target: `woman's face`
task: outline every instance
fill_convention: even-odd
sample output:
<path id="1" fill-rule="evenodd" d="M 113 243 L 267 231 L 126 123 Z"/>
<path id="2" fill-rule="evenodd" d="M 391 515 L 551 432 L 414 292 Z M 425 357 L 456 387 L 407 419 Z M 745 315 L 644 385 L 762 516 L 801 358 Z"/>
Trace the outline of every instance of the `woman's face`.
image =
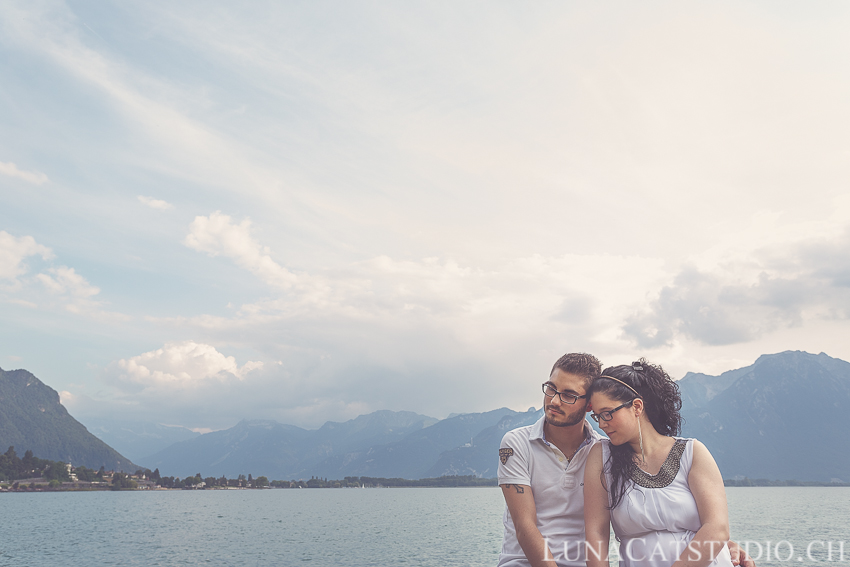
<path id="1" fill-rule="evenodd" d="M 637 430 L 637 419 L 633 411 L 630 402 L 613 399 L 602 393 L 594 393 L 591 397 L 591 404 L 595 415 L 599 416 L 599 426 L 614 445 L 620 445 L 629 441 L 633 438 Z M 603 419 L 602 412 L 611 412 L 611 419 L 607 421 Z"/>

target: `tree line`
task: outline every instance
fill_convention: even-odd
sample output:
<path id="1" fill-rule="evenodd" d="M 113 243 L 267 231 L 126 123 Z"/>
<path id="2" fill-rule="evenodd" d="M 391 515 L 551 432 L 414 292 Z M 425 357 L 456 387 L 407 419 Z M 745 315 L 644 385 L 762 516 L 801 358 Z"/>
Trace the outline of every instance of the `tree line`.
<path id="1" fill-rule="evenodd" d="M 18 457 L 14 447 L 10 446 L 7 451 L 0 456 L 0 482 L 13 482 L 18 480 L 39 477 L 48 481 L 50 486 L 54 487 L 71 480 L 67 465 L 63 462 L 37 458 L 30 449 L 26 451 L 23 458 Z M 74 472 L 79 480 L 93 482 L 103 478 L 103 466 L 98 472 L 82 466 L 75 468 Z"/>

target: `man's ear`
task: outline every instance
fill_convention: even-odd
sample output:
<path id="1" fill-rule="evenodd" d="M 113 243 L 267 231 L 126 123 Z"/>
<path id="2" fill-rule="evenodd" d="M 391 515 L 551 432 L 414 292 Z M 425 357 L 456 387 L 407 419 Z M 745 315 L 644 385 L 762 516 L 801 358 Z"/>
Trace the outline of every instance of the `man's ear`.
<path id="1" fill-rule="evenodd" d="M 592 412 L 592 406 L 590 402 L 588 401 L 586 404 L 586 413 L 588 413 Z"/>

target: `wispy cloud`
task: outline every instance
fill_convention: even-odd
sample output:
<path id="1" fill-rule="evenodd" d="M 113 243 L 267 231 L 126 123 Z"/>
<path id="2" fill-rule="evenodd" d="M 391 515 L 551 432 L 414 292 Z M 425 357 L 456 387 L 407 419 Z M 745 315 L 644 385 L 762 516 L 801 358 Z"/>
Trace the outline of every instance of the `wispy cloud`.
<path id="1" fill-rule="evenodd" d="M 56 254 L 49 248 L 37 243 L 32 236 L 16 237 L 4 231 L 0 231 L 0 279 L 8 282 L 1 289 L 10 295 L 3 299 L 7 302 L 29 308 L 62 309 L 71 313 L 101 320 L 128 320 L 127 315 L 103 309 L 105 304 L 95 298 L 102 291 L 71 267 L 60 265 L 56 266 L 48 264 L 32 275 L 25 259 L 39 255 L 46 263 L 54 259 Z"/>
<path id="2" fill-rule="evenodd" d="M 172 204 L 167 202 L 163 200 L 155 199 L 151 197 L 139 195 L 137 197 L 138 201 L 147 206 L 154 209 L 165 210 L 169 210 L 175 208 Z"/>
<path id="3" fill-rule="evenodd" d="M 233 223 L 231 217 L 218 211 L 206 216 L 197 216 L 189 228 L 189 233 L 183 242 L 187 247 L 215 256 L 221 255 L 232 260 L 241 267 L 246 269 L 268 284 L 285 289 L 292 287 L 297 280 L 297 276 L 281 266 L 271 258 L 269 249 L 260 245 L 250 234 L 251 221 L 247 218 L 238 224 Z"/>
<path id="4" fill-rule="evenodd" d="M 100 293 L 100 289 L 91 285 L 86 279 L 67 266 L 61 266 L 53 268 L 49 268 L 46 273 L 41 273 L 36 276 L 39 281 L 52 293 L 60 295 L 67 295 L 76 298 L 87 299 Z"/>
<path id="5" fill-rule="evenodd" d="M 37 185 L 41 185 L 49 181 L 49 180 L 46 174 L 39 172 L 33 172 L 19 169 L 15 163 L 9 162 L 8 163 L 0 162 L 0 174 L 21 179 L 29 183 Z"/>
<path id="6" fill-rule="evenodd" d="M 25 261 L 29 256 L 39 256 L 44 260 L 48 260 L 54 257 L 53 252 L 48 247 L 38 244 L 32 236 L 16 237 L 4 231 L 0 231 L 0 279 L 6 280 L 13 285 L 19 285 L 17 278 L 29 271 Z"/>

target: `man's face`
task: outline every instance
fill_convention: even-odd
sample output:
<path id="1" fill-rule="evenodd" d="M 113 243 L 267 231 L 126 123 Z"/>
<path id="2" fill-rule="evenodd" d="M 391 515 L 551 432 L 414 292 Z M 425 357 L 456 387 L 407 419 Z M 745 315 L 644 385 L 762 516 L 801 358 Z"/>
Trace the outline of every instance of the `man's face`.
<path id="1" fill-rule="evenodd" d="M 551 398 L 544 395 L 544 410 L 546 422 L 551 425 L 558 427 L 573 426 L 583 421 L 588 407 L 587 399 L 579 399 L 573 404 L 567 404 L 561 401 L 558 395 Z M 556 368 L 550 376 L 549 381 L 558 391 L 581 396 L 586 395 L 585 378 L 575 374 L 568 373 Z"/>

